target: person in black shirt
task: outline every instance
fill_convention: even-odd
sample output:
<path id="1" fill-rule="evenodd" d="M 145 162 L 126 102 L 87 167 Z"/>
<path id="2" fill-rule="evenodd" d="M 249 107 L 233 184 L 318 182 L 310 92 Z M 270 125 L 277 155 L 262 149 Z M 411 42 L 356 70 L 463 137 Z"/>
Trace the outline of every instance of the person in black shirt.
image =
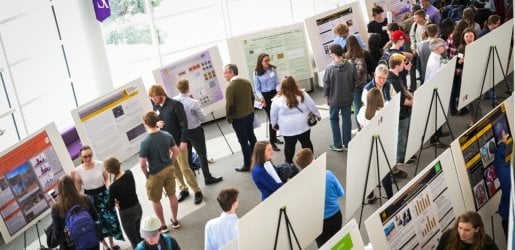
<path id="1" fill-rule="evenodd" d="M 381 48 L 385 46 L 385 44 L 389 41 L 389 37 L 386 31 L 386 27 L 388 23 L 387 19 L 384 16 L 384 11 L 382 7 L 374 4 L 374 8 L 373 6 L 372 11 L 373 20 L 372 20 L 367 24 L 368 32 L 369 33 L 378 33 L 381 37 Z"/>

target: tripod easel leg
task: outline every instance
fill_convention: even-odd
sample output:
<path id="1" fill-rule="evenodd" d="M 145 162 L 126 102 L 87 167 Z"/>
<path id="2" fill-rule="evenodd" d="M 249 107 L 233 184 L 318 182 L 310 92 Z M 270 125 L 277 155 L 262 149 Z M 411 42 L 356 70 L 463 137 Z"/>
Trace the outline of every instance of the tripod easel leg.
<path id="1" fill-rule="evenodd" d="M 211 112 L 211 115 L 217 126 L 224 139 L 232 154 L 234 154 L 234 152 L 231 147 L 230 144 L 229 144 L 227 139 L 220 126 L 219 125 L 219 124 L 214 115 L 214 112 Z"/>

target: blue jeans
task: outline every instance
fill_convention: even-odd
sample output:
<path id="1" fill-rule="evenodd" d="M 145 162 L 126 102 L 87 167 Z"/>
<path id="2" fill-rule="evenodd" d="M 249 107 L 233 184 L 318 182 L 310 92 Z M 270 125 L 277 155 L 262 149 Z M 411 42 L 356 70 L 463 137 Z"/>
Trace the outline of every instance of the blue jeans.
<path id="1" fill-rule="evenodd" d="M 236 134 L 241 147 L 244 160 L 244 164 L 243 167 L 250 168 L 251 160 L 251 155 L 257 140 L 254 131 L 253 124 L 254 118 L 254 114 L 253 112 L 248 115 L 239 119 L 234 119 L 232 123 L 233 128 Z"/>
<path id="2" fill-rule="evenodd" d="M 351 107 L 352 103 L 347 105 L 344 105 L 340 107 L 336 107 L 332 106 L 329 107 L 330 117 L 330 122 L 332 131 L 333 139 L 333 146 L 340 148 L 343 146 L 347 147 L 349 142 L 351 138 L 351 127 L 352 129 L 351 120 Z M 342 127 L 340 133 L 339 116 L 341 110 L 342 122 Z M 343 136 L 343 144 L 342 141 L 342 134 Z"/>
<path id="3" fill-rule="evenodd" d="M 397 162 L 404 162 L 405 158 L 406 147 L 407 147 L 408 132 L 410 121 L 410 117 L 406 117 L 406 118 L 399 120 L 398 134 L 397 155 Z"/>
<path id="4" fill-rule="evenodd" d="M 354 115 L 355 120 L 357 128 L 361 131 L 361 127 L 358 122 L 357 117 L 357 116 L 362 105 L 362 101 L 361 98 L 363 90 L 363 88 L 355 88 L 354 90 L 353 97 Z"/>

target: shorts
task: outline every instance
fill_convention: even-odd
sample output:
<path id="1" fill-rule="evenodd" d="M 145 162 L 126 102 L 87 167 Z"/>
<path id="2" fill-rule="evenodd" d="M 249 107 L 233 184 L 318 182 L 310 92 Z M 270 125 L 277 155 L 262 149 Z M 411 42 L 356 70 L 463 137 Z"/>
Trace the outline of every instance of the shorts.
<path id="1" fill-rule="evenodd" d="M 175 195 L 175 184 L 174 169 L 171 165 L 166 167 L 157 173 L 153 175 L 149 175 L 146 184 L 147 195 L 149 200 L 153 202 L 159 202 L 162 197 L 162 192 L 163 187 L 167 195 Z"/>

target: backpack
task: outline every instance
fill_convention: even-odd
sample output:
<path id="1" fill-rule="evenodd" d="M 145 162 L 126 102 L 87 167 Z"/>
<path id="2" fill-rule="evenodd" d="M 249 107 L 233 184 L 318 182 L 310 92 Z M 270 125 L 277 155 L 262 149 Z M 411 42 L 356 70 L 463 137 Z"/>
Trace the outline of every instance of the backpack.
<path id="1" fill-rule="evenodd" d="M 87 210 L 83 208 L 79 205 L 74 205 L 68 211 L 66 215 L 65 221 L 66 227 L 72 240 L 74 241 L 76 249 L 79 250 L 91 248 L 96 246 L 100 243 L 96 232 L 95 223 Z"/>
<path id="2" fill-rule="evenodd" d="M 354 87 L 363 88 L 365 84 L 369 82 L 371 78 L 368 72 L 364 58 L 353 58 L 351 59 L 350 60 L 354 67 L 354 69 L 358 78 L 357 80 L 358 84 L 358 85 Z"/>
<path id="3" fill-rule="evenodd" d="M 385 50 L 383 54 L 379 60 L 378 62 L 378 66 L 379 64 L 383 64 L 389 67 L 389 59 L 392 53 L 392 52 L 388 51 L 390 50 Z"/>
<path id="4" fill-rule="evenodd" d="M 445 10 L 446 14 L 446 18 L 450 20 L 455 24 L 460 20 L 461 20 L 463 12 L 464 6 L 462 5 L 455 5 L 449 4 L 451 5 L 446 6 Z"/>
<path id="5" fill-rule="evenodd" d="M 200 170 L 201 166 L 200 163 L 200 159 L 197 153 L 196 152 L 192 152 L 191 158 L 190 167 L 194 173 L 196 170 L 198 174 L 200 174 Z"/>

